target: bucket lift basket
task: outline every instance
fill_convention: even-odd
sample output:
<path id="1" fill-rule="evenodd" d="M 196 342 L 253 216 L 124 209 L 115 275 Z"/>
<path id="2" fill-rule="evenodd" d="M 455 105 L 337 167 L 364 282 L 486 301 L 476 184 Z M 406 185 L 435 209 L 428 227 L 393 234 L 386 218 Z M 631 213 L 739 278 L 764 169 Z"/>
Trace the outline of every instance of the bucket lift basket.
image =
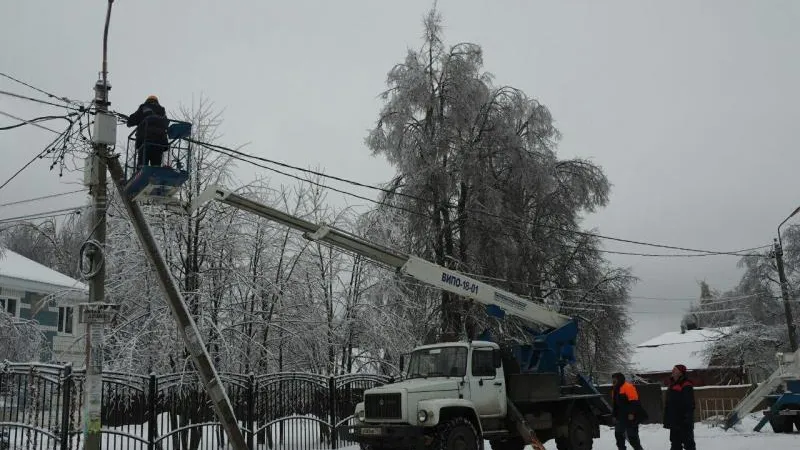
<path id="1" fill-rule="evenodd" d="M 191 136 L 192 127 L 191 123 L 171 120 L 167 130 L 167 145 L 145 141 L 140 144 L 140 148 L 136 149 L 136 130 L 132 131 L 128 137 L 125 160 L 125 192 L 131 198 L 142 203 L 176 205 L 178 201 L 175 196 L 181 186 L 187 181 L 190 174 L 192 153 L 191 144 L 187 139 Z M 162 152 L 160 165 L 149 165 L 148 156 Z M 139 127 L 147 127 L 146 120 Z M 145 128 L 144 136 L 148 135 Z"/>

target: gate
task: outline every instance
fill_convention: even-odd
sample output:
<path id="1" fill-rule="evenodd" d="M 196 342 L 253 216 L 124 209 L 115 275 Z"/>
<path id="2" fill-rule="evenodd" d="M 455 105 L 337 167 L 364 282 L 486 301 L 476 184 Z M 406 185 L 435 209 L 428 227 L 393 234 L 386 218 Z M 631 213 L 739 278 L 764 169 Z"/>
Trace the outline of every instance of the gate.
<path id="1" fill-rule="evenodd" d="M 335 449 L 355 444 L 341 439 L 336 432 L 340 427 L 354 422 L 353 412 L 356 404 L 362 401 L 364 390 L 387 383 L 390 377 L 367 374 L 352 374 L 335 377 L 306 373 L 279 373 L 260 376 L 220 373 L 222 380 L 250 449 L 279 450 L 312 450 Z M 126 450 L 206 450 L 226 448 L 227 439 L 221 426 L 216 420 L 211 403 L 195 373 L 189 373 L 145 376 L 118 372 L 104 372 L 102 395 L 102 447 Z M 38 450 L 77 450 L 83 447 L 82 423 L 84 371 L 71 371 L 71 366 L 5 363 L 0 365 L 0 432 L 7 431 L 12 448 Z"/>

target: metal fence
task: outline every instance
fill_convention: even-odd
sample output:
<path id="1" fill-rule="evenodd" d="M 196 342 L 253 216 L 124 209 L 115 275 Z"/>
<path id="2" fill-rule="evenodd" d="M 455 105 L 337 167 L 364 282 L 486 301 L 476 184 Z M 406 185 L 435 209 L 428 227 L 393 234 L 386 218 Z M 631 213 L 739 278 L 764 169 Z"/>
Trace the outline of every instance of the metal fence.
<path id="1" fill-rule="evenodd" d="M 355 420 L 352 414 L 356 404 L 362 400 L 364 390 L 387 383 L 390 378 L 380 375 L 354 374 L 332 377 L 306 373 L 280 373 L 264 375 L 224 374 L 220 374 L 250 449 L 295 449 L 302 450 L 335 449 L 356 444 L 340 438 L 337 431 Z M 199 450 L 227 448 L 225 436 L 199 379 L 192 373 L 146 376 L 106 371 L 103 375 L 102 418 L 102 448 L 146 450 Z M 5 364 L 0 369 L 0 450 L 4 450 L 3 432 L 12 449 L 41 449 L 64 450 L 82 449 L 83 371 L 72 371 L 70 367 L 38 364 Z"/>

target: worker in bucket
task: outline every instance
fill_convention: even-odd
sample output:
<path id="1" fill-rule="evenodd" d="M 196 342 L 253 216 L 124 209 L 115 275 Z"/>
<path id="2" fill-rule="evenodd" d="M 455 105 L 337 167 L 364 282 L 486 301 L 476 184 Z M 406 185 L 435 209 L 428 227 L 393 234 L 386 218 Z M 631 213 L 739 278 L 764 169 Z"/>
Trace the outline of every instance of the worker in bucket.
<path id="1" fill-rule="evenodd" d="M 611 392 L 612 402 L 612 411 L 615 422 L 615 435 L 617 448 L 621 450 L 626 450 L 626 437 L 631 446 L 635 450 L 643 450 L 639 436 L 639 424 L 646 419 L 646 414 L 640 403 L 638 392 L 635 386 L 631 383 L 627 381 L 622 373 L 614 373 L 612 376 L 612 388 Z"/>
<path id="2" fill-rule="evenodd" d="M 158 98 L 154 95 L 150 95 L 127 120 L 127 127 L 136 126 L 136 163 L 137 169 L 146 164 L 152 166 L 161 166 L 163 153 L 169 149 L 169 143 L 167 135 L 167 129 L 169 125 L 165 110 L 159 103 Z"/>
<path id="3" fill-rule="evenodd" d="M 695 402 L 692 382 L 687 379 L 687 369 L 685 365 L 679 364 L 673 367 L 670 384 L 665 397 L 664 420 L 664 427 L 670 430 L 670 439 L 671 445 L 670 450 L 695 450 L 696 448 L 693 431 L 694 427 L 694 418 Z"/>

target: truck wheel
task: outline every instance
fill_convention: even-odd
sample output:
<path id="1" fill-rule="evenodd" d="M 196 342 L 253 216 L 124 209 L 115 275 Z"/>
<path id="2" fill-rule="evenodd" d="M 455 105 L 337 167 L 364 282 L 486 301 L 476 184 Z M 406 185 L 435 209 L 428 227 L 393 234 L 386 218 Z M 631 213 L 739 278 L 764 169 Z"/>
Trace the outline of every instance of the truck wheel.
<path id="1" fill-rule="evenodd" d="M 500 440 L 490 440 L 491 450 L 523 450 L 526 445 L 522 438 L 518 437 L 513 437 L 508 439 Z"/>
<path id="2" fill-rule="evenodd" d="M 471 422 L 467 419 L 462 417 L 458 417 L 441 425 L 437 433 L 439 450 L 482 450 L 483 445 L 479 445 L 479 439 L 478 434 Z"/>
<path id="3" fill-rule="evenodd" d="M 379 447 L 371 445 L 360 443 L 359 442 L 359 446 L 360 450 L 382 450 L 382 447 Z"/>
<path id="4" fill-rule="evenodd" d="M 777 414 L 770 416 L 769 422 L 775 433 L 792 433 L 795 423 L 795 417 L 791 416 L 784 416 Z M 794 407 L 786 404 L 786 406 L 781 407 L 778 413 L 782 410 L 791 409 Z M 800 430 L 800 427 L 797 428 Z"/>
<path id="5" fill-rule="evenodd" d="M 769 421 L 771 427 L 775 433 L 780 433 L 784 432 L 786 422 L 784 417 L 776 415 L 770 416 Z"/>
<path id="6" fill-rule="evenodd" d="M 568 436 L 556 438 L 557 450 L 591 450 L 593 446 L 592 420 L 585 411 L 578 409 L 573 411 L 568 428 Z"/>

